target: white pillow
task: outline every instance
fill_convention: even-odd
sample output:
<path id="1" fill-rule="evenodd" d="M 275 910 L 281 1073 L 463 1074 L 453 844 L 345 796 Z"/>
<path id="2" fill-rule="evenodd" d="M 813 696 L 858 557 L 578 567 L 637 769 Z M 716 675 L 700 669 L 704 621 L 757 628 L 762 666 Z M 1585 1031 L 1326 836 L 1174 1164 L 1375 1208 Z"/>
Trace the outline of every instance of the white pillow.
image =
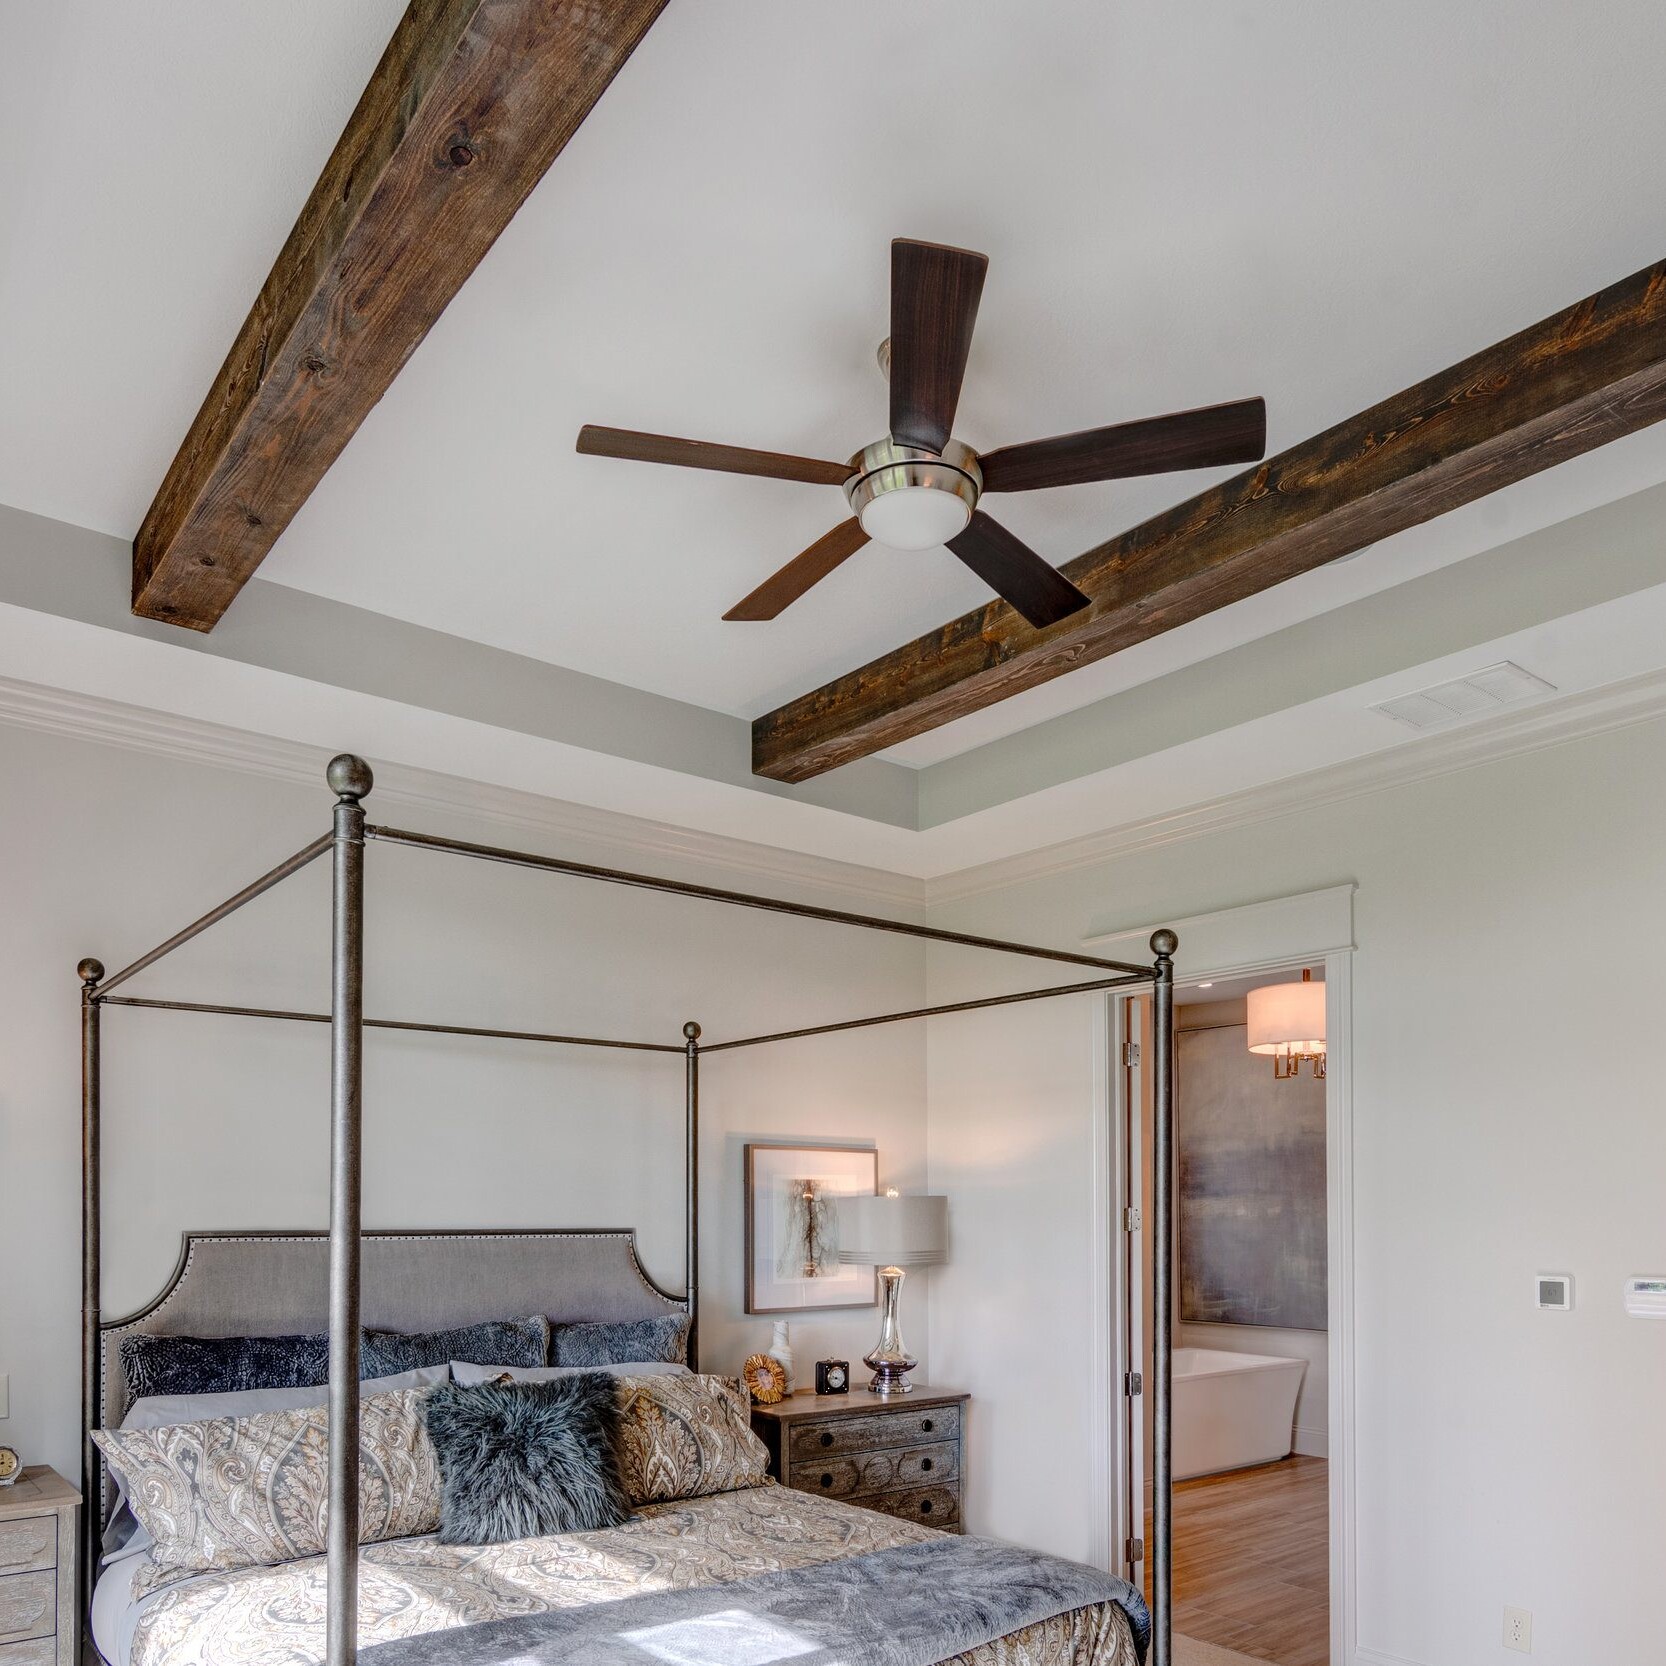
<path id="1" fill-rule="evenodd" d="M 153 1396 L 140 1399 L 130 1406 L 121 1425 L 126 1430 L 152 1430 L 221 1418 L 250 1416 L 265 1412 L 306 1409 L 328 1404 L 328 1384 L 299 1387 L 266 1388 L 195 1395 Z M 151 1535 L 138 1523 L 128 1503 L 126 1486 L 119 1474 L 113 1472 L 119 1497 L 102 1541 L 105 1565 L 151 1548 Z M 450 1366 L 442 1364 L 360 1382 L 361 1397 L 431 1386 L 452 1380 Z"/>
<path id="2" fill-rule="evenodd" d="M 506 1375 L 511 1381 L 530 1383 L 547 1382 L 598 1371 L 605 1371 L 617 1377 L 664 1376 L 686 1376 L 691 1374 L 687 1365 L 667 1362 L 637 1362 L 606 1365 L 526 1367 L 486 1366 L 452 1360 L 450 1367 L 452 1381 L 465 1386 L 494 1382 Z"/>

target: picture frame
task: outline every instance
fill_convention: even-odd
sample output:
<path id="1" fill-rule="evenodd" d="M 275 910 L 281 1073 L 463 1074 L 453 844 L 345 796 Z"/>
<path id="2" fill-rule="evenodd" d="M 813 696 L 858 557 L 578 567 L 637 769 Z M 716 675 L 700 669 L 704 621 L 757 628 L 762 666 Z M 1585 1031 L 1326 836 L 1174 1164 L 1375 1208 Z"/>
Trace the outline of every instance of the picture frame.
<path id="1" fill-rule="evenodd" d="M 815 1145 L 790 1142 L 752 1142 L 744 1146 L 745 1256 L 745 1312 L 750 1315 L 860 1308 L 878 1304 L 877 1268 L 841 1265 L 837 1261 L 836 1211 L 823 1207 L 823 1200 L 845 1195 L 878 1194 L 877 1147 Z"/>

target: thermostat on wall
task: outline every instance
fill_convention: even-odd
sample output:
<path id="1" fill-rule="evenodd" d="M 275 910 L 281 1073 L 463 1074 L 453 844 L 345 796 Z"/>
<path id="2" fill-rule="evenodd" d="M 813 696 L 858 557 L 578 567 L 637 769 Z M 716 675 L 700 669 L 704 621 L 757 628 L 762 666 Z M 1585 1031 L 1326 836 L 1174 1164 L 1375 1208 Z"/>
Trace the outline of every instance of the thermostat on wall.
<path id="1" fill-rule="evenodd" d="M 1536 1305 L 1542 1309 L 1567 1311 L 1572 1308 L 1572 1275 L 1552 1274 L 1538 1274 L 1535 1279 Z"/>
<path id="2" fill-rule="evenodd" d="M 1627 1278 L 1625 1288 L 1625 1309 L 1629 1315 L 1639 1317 L 1666 1317 L 1666 1276 L 1654 1275 Z"/>

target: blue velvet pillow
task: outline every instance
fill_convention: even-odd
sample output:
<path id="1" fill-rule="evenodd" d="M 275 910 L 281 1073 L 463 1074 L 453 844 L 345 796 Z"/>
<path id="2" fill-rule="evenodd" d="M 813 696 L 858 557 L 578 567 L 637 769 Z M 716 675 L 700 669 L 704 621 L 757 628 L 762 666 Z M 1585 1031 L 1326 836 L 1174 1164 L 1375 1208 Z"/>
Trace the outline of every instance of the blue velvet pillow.
<path id="1" fill-rule="evenodd" d="M 623 1322 L 562 1324 L 554 1326 L 552 1363 L 561 1366 L 601 1366 L 638 1362 L 687 1363 L 688 1316 L 678 1313 L 647 1319 Z"/>
<path id="2" fill-rule="evenodd" d="M 197 1337 L 137 1334 L 121 1340 L 120 1357 L 130 1402 L 149 1397 L 237 1392 L 265 1388 L 295 1388 L 321 1385 L 328 1380 L 328 1339 L 324 1334 L 256 1337 Z"/>
<path id="3" fill-rule="evenodd" d="M 480 1365 L 541 1366 L 547 1362 L 550 1342 L 550 1322 L 539 1315 L 523 1320 L 497 1320 L 449 1330 L 421 1333 L 367 1331 L 363 1334 L 361 1370 L 366 1377 L 391 1375 L 456 1360 Z"/>
<path id="4" fill-rule="evenodd" d="M 551 1382 L 437 1386 L 422 1400 L 421 1413 L 438 1459 L 442 1483 L 439 1537 L 441 1543 L 476 1545 L 618 1526 L 631 1515 L 616 1449 L 619 1414 L 614 1379 L 602 1373 L 583 1373 Z"/>

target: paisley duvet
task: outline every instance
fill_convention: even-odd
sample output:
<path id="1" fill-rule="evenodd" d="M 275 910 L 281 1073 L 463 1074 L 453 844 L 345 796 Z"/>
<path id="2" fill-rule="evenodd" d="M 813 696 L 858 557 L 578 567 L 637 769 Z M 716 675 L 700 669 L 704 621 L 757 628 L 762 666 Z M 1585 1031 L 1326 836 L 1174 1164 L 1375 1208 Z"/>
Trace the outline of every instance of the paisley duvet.
<path id="1" fill-rule="evenodd" d="M 361 1647 L 448 1629 L 638 1596 L 645 1592 L 711 1586 L 907 1546 L 937 1537 L 934 1529 L 768 1484 L 672 1503 L 648 1505 L 621 1527 L 479 1547 L 441 1545 L 431 1538 L 401 1538 L 362 1547 L 358 1631 Z M 184 1578 L 148 1595 L 139 1611 L 127 1666 L 309 1666 L 324 1659 L 325 1559 L 310 1559 Z M 950 1666 L 1139 1666 L 1132 1628 L 1121 1607 L 1107 1601 L 1072 1610 L 954 1656 Z"/>

